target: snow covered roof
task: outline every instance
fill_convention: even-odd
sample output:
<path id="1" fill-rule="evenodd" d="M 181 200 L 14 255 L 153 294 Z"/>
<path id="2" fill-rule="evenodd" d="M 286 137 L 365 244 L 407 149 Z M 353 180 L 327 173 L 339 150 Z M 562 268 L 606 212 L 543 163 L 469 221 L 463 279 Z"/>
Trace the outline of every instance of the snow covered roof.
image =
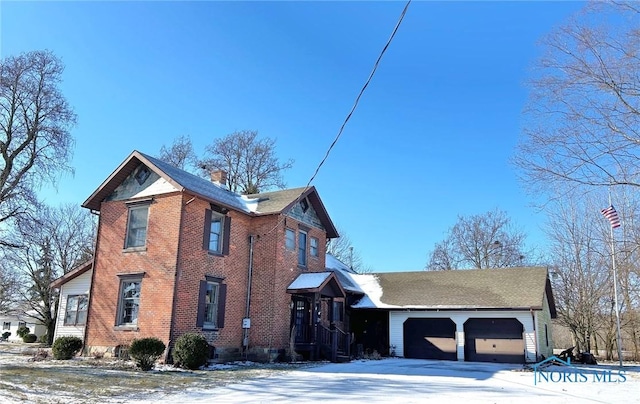
<path id="1" fill-rule="evenodd" d="M 275 214 L 288 210 L 300 196 L 306 197 L 314 208 L 326 231 L 328 239 L 338 237 L 338 233 L 329 216 L 314 186 L 306 188 L 296 188 L 250 195 L 239 195 L 224 187 L 173 166 L 161 160 L 138 151 L 133 151 L 81 206 L 99 212 L 101 203 L 141 164 L 145 165 L 174 187 L 181 192 L 188 192 L 231 209 L 252 215 Z"/>
<path id="2" fill-rule="evenodd" d="M 555 318 L 555 305 L 545 267 L 524 267 L 523 268 L 431 271 L 386 273 L 351 275 L 354 280 L 367 293 L 352 308 L 403 309 L 542 309 L 543 299 L 547 298 L 551 313 Z"/>
<path id="3" fill-rule="evenodd" d="M 334 272 L 318 272 L 316 273 L 305 273 L 301 274 L 288 286 L 287 291 L 289 293 L 319 293 L 324 296 L 337 297 L 345 297 L 345 293 L 343 288 L 339 281 L 337 280 Z"/>
<path id="4" fill-rule="evenodd" d="M 317 273 L 307 273 L 301 274 L 286 288 L 292 290 L 297 289 L 312 289 L 319 288 L 324 282 L 331 274 L 331 272 L 321 272 Z"/>
<path id="5" fill-rule="evenodd" d="M 356 272 L 331 254 L 325 254 L 325 266 L 327 270 L 334 272 L 345 290 L 354 293 L 363 294 L 364 292 L 357 283 L 351 276 L 356 274 Z"/>

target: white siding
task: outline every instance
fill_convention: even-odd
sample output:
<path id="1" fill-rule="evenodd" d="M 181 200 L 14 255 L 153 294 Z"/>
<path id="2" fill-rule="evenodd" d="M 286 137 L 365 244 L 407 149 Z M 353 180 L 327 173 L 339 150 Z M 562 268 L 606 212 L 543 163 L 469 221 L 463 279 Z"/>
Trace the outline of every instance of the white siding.
<path id="1" fill-rule="evenodd" d="M 89 270 L 82 274 L 62 285 L 60 291 L 60 299 L 54 335 L 54 340 L 61 336 L 76 336 L 84 340 L 84 326 L 64 326 L 64 319 L 66 311 L 67 299 L 68 295 L 76 295 L 89 294 L 92 272 L 93 271 Z"/>
<path id="2" fill-rule="evenodd" d="M 458 348 L 458 356 L 459 360 L 463 360 L 464 356 L 464 339 L 463 324 L 470 318 L 515 318 L 523 324 L 526 353 L 525 361 L 533 363 L 536 359 L 536 351 L 535 334 L 533 326 L 533 319 L 530 312 L 518 311 L 440 311 L 436 312 L 432 311 L 390 311 L 389 316 L 389 340 L 390 346 L 395 346 L 395 351 L 397 356 L 404 357 L 404 345 L 403 326 L 405 321 L 409 318 L 449 318 L 456 323 L 457 332 L 456 333 Z"/>
<path id="3" fill-rule="evenodd" d="M 22 340 L 17 334 L 18 326 L 20 322 L 24 322 L 29 329 L 31 334 L 32 333 L 39 337 L 46 334 L 46 329 L 41 323 L 36 323 L 34 319 L 30 317 L 20 316 L 7 316 L 3 317 L 0 317 L 0 335 L 5 332 L 10 332 L 9 341 L 17 342 L 21 342 Z M 7 330 L 3 329 L 3 324 L 6 322 L 10 323 L 10 328 Z"/>

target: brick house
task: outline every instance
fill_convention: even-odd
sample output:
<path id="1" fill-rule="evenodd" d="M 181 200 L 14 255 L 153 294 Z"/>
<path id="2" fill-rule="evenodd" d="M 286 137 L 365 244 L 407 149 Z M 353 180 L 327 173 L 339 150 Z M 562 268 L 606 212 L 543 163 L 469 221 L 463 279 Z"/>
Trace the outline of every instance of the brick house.
<path id="1" fill-rule="evenodd" d="M 87 353 L 98 351 L 116 355 L 135 338 L 157 337 L 170 346 L 185 332 L 203 333 L 213 348 L 212 358 L 226 360 L 244 357 L 261 360 L 275 359 L 289 347 L 292 326 L 297 323 L 296 350 L 312 358 L 322 354 L 320 345 L 336 348 L 336 330 L 340 330 L 340 343 L 348 348 L 348 322 L 344 321 L 345 300 L 351 292 L 346 292 L 334 273 L 325 269 L 325 247 L 327 239 L 339 236 L 315 188 L 300 188 L 242 196 L 231 192 L 225 187 L 226 175 L 222 172 L 212 173 L 212 182 L 200 178 L 135 150 L 93 193 L 82 205 L 99 215 L 99 220 L 85 331 L 85 348 Z M 290 287 L 299 275 L 321 273 L 318 284 L 303 284 L 304 288 Z"/>

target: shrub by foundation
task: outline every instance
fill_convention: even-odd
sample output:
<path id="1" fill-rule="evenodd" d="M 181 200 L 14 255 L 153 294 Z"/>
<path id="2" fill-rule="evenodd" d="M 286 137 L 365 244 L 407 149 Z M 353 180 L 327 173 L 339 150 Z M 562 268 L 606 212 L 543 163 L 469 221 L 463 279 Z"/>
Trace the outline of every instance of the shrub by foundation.
<path id="1" fill-rule="evenodd" d="M 175 364 L 181 367 L 189 369 L 197 369 L 206 364 L 209 357 L 210 347 L 204 336 L 194 333 L 186 333 L 178 338 L 176 341 L 173 354 L 173 359 Z"/>
<path id="2" fill-rule="evenodd" d="M 72 358 L 82 349 L 83 343 L 81 339 L 77 337 L 71 336 L 64 336 L 56 339 L 52 347 L 52 352 L 55 359 L 63 360 L 67 360 Z"/>
<path id="3" fill-rule="evenodd" d="M 155 363 L 163 354 L 166 346 L 163 342 L 156 338 L 150 337 L 151 338 L 134 339 L 131 344 L 129 350 L 129 356 L 135 361 L 137 366 L 144 371 L 147 371 L 152 369 Z"/>

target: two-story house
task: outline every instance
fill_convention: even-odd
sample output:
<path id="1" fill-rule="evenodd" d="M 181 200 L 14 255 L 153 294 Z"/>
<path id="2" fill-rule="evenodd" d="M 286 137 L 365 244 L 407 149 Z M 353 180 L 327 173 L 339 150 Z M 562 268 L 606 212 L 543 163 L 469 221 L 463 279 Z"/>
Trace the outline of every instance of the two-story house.
<path id="1" fill-rule="evenodd" d="M 330 337 L 339 329 L 342 337 L 340 343 L 347 345 L 344 315 L 346 293 L 334 273 L 325 271 L 325 247 L 327 239 L 339 236 L 315 188 L 300 188 L 242 196 L 229 191 L 224 185 L 226 174 L 222 172 L 212 173 L 212 181 L 205 180 L 135 150 L 93 193 L 82 205 L 100 216 L 91 281 L 85 333 L 85 350 L 89 353 L 96 351 L 117 355 L 135 338 L 157 337 L 170 347 L 180 335 L 191 331 L 203 334 L 215 350 L 215 359 L 224 360 L 245 357 L 256 359 L 274 359 L 289 347 L 293 328 L 299 352 L 314 358 L 320 354 L 320 344 L 331 347 Z M 291 284 L 302 274 L 315 274 L 301 283 Z"/>

